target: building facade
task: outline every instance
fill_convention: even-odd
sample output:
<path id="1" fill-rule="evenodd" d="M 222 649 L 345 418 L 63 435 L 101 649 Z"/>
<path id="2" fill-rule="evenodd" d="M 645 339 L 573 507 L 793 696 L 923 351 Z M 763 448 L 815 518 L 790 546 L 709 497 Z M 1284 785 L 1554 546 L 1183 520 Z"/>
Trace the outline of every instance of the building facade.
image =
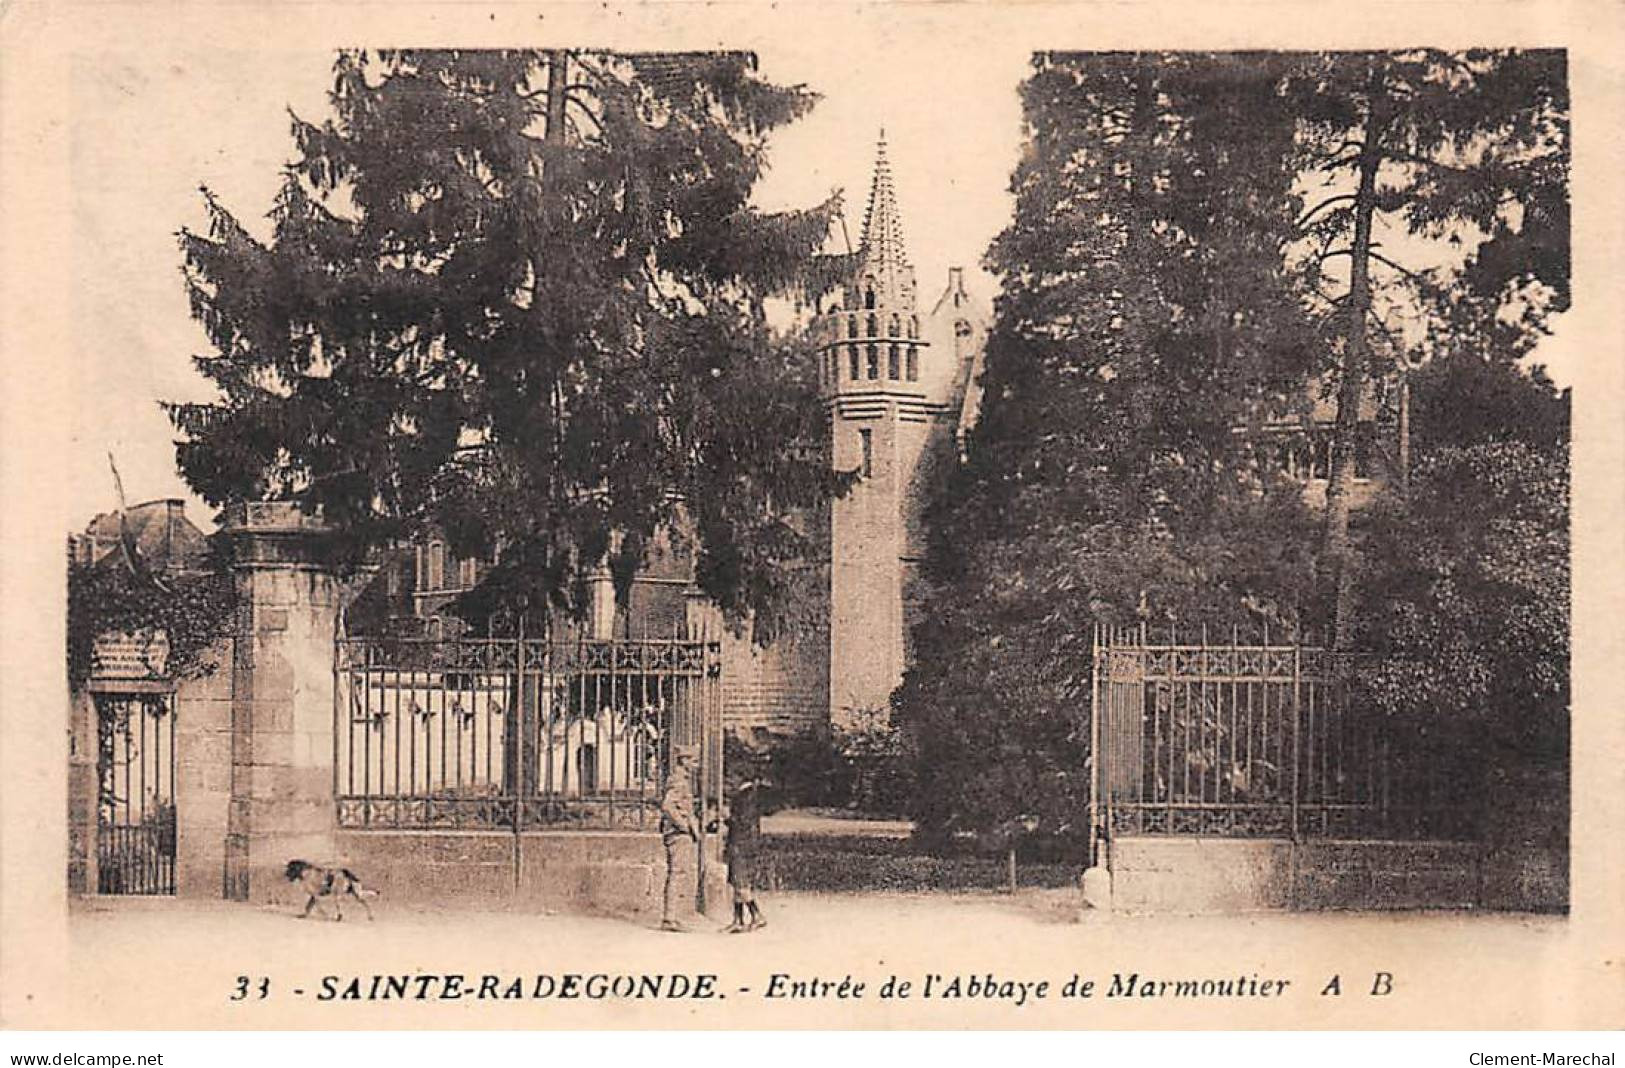
<path id="1" fill-rule="evenodd" d="M 979 364 L 989 318 L 986 306 L 966 292 L 962 269 L 951 269 L 946 289 L 929 306 L 921 300 L 904 239 L 899 208 L 883 140 L 879 149 L 854 273 L 815 321 L 822 395 L 828 411 L 831 461 L 837 470 L 859 472 L 856 484 L 830 507 L 829 630 L 829 718 L 837 725 L 887 709 L 909 660 L 908 637 L 919 602 L 917 572 L 926 547 L 922 515 L 935 471 L 956 458 L 968 415 L 966 404 Z"/>

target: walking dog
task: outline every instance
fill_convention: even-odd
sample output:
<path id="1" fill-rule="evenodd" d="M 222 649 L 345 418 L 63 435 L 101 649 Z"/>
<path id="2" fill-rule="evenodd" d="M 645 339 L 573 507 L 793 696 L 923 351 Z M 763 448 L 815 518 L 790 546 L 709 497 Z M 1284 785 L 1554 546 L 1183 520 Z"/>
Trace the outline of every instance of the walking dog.
<path id="1" fill-rule="evenodd" d="M 377 896 L 377 891 L 365 888 L 357 876 L 347 868 L 329 868 L 295 859 L 288 862 L 284 875 L 289 882 L 298 884 L 309 896 L 301 918 L 307 918 L 322 898 L 333 898 L 337 921 L 343 921 L 342 906 L 344 898 L 352 897 L 362 905 L 370 921 L 374 918 L 366 897 Z"/>

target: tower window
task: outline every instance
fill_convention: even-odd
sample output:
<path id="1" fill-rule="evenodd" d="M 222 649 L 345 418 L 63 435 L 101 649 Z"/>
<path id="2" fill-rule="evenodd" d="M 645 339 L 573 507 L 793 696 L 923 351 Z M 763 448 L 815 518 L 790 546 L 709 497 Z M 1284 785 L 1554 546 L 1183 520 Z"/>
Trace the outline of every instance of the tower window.
<path id="1" fill-rule="evenodd" d="M 867 318 L 867 336 L 872 337 L 876 337 L 879 333 L 877 320 L 876 316 L 870 314 Z"/>
<path id="2" fill-rule="evenodd" d="M 426 588 L 433 590 L 438 590 L 444 588 L 444 573 L 445 555 L 443 542 L 434 541 L 430 543 L 428 555 L 428 570 Z"/>
<path id="3" fill-rule="evenodd" d="M 899 347 L 895 342 L 889 345 L 888 362 L 888 378 L 895 381 L 901 377 L 899 358 Z"/>
<path id="4" fill-rule="evenodd" d="M 871 287 L 865 289 L 864 300 L 864 309 L 871 310 L 875 308 L 875 296 L 873 288 Z M 871 333 L 874 329 L 871 325 Z"/>
<path id="5" fill-rule="evenodd" d="M 861 476 L 866 479 L 872 476 L 873 451 L 872 444 L 872 431 L 866 428 L 860 430 L 861 454 Z"/>
<path id="6" fill-rule="evenodd" d="M 893 314 L 890 321 L 889 330 L 889 336 L 894 338 L 900 336 L 900 321 L 897 315 Z"/>
<path id="7" fill-rule="evenodd" d="M 959 337 L 969 337 L 972 332 L 970 324 L 966 321 L 962 319 L 955 322 L 955 334 Z"/>
<path id="8" fill-rule="evenodd" d="M 867 346 L 867 378 L 871 380 L 877 379 L 879 371 L 878 352 L 878 346 L 872 343 Z"/>
<path id="9" fill-rule="evenodd" d="M 918 321 L 917 316 L 911 316 L 909 320 L 908 333 L 908 338 L 918 338 Z"/>
<path id="10" fill-rule="evenodd" d="M 850 370 L 850 378 L 854 381 L 858 380 L 860 373 L 860 363 L 859 350 L 857 345 L 853 344 L 848 346 Z"/>
<path id="11" fill-rule="evenodd" d="M 847 325 L 849 338 L 854 338 L 858 336 L 858 318 L 854 315 L 849 315 Z"/>
<path id="12" fill-rule="evenodd" d="M 907 349 L 907 380 L 913 382 L 918 380 L 918 346 L 909 346 Z"/>

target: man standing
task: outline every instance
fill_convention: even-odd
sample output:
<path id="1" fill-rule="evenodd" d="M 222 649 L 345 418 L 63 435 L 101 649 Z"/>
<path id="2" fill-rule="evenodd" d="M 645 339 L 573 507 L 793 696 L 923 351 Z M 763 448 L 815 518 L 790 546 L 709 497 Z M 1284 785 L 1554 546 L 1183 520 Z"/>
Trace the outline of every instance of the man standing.
<path id="1" fill-rule="evenodd" d="M 692 895 L 693 887 L 679 887 L 678 872 L 686 851 L 685 838 L 698 843 L 699 829 L 694 809 L 693 774 L 694 753 L 691 747 L 674 747 L 661 801 L 661 831 L 666 863 L 661 929 L 667 931 L 684 931 L 684 927 L 676 918 L 675 906 L 676 896 L 683 889 Z"/>

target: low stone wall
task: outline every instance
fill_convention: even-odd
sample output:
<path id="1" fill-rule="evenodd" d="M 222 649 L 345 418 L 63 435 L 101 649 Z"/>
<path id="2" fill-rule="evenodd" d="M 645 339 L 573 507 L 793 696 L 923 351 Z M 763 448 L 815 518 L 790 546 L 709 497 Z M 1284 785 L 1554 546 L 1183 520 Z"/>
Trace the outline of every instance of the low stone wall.
<path id="1" fill-rule="evenodd" d="M 1112 906 L 1126 912 L 1224 913 L 1266 910 L 1476 908 L 1555 912 L 1567 908 L 1566 858 L 1543 848 L 1486 847 L 1476 843 L 1440 842 L 1316 841 L 1295 843 L 1285 839 L 1225 839 L 1169 836 L 1118 839 L 1112 846 Z M 1554 868 L 1565 869 L 1561 878 L 1555 877 Z"/>
<path id="2" fill-rule="evenodd" d="M 338 831 L 338 857 L 380 894 L 380 901 L 454 908 L 479 906 L 611 915 L 627 918 L 652 919 L 659 917 L 665 870 L 664 850 L 658 834 L 618 832 L 545 832 L 516 835 L 498 831 L 367 831 Z M 707 911 L 715 917 L 726 914 L 729 894 L 716 838 L 710 838 L 706 869 Z M 678 876 L 693 887 L 694 873 L 691 866 Z"/>

